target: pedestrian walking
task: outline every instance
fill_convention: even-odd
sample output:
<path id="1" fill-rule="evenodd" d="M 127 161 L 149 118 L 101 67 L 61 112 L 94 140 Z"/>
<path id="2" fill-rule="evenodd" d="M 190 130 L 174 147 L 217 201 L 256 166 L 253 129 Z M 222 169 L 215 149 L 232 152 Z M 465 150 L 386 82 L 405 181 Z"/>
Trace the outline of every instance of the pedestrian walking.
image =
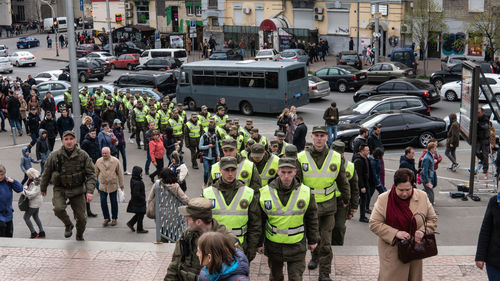
<path id="1" fill-rule="evenodd" d="M 56 109 L 56 104 L 51 92 L 47 92 L 43 100 L 42 99 L 41 107 L 44 111 L 44 114 L 47 115 L 47 112 L 51 112 L 53 117 L 55 117 Z"/>
<path id="2" fill-rule="evenodd" d="M 360 207 L 360 222 L 368 223 L 370 221 L 366 216 L 367 212 L 369 214 L 372 212 L 369 208 L 370 201 L 369 198 L 370 186 L 372 186 L 374 181 L 372 171 L 371 164 L 368 158 L 370 151 L 369 147 L 365 144 L 361 144 L 359 147 L 359 152 L 356 153 L 353 158 L 353 161 L 358 178 L 358 183 L 360 199 L 359 201 Z"/>
<path id="3" fill-rule="evenodd" d="M 307 132 L 307 127 L 305 124 L 302 116 L 298 116 L 297 119 L 297 126 L 294 134 L 293 137 L 292 143 L 297 147 L 297 151 L 300 152 L 304 150 L 305 148 Z"/>
<path id="4" fill-rule="evenodd" d="M 415 154 L 415 150 L 411 147 L 406 147 L 405 150 L 405 154 L 400 157 L 400 163 L 399 168 L 406 168 L 411 170 L 414 174 L 414 178 L 416 179 L 418 173 L 415 167 L 415 160 L 414 158 Z"/>
<path id="5" fill-rule="evenodd" d="M 332 143 L 336 140 L 337 136 L 337 126 L 339 122 L 339 114 L 338 109 L 336 106 L 336 102 L 332 102 L 329 108 L 326 109 L 323 115 L 327 129 L 328 141 L 328 147 L 331 147 Z"/>
<path id="6" fill-rule="evenodd" d="M 250 273 L 249 262 L 243 251 L 235 247 L 233 240 L 224 234 L 217 232 L 206 232 L 198 240 L 197 254 L 200 263 L 203 267 L 198 278 L 198 281 L 214 281 L 212 280 L 227 281 L 237 280 L 240 281 L 250 281 L 249 275 Z"/>
<path id="7" fill-rule="evenodd" d="M 29 178 L 27 174 L 27 171 L 32 168 L 32 163 L 41 163 L 30 156 L 30 152 L 28 148 L 27 147 L 23 147 L 25 148 L 22 148 L 22 156 L 20 162 L 20 167 L 22 171 L 24 174 L 24 178 L 21 183 L 23 186 Z"/>
<path id="8" fill-rule="evenodd" d="M 198 169 L 199 150 L 198 146 L 200 141 L 201 131 L 201 127 L 200 123 L 198 119 L 198 114 L 192 113 L 190 119 L 186 123 L 184 128 L 185 132 L 184 133 L 186 145 L 190 151 L 191 155 L 191 163 L 193 169 Z"/>
<path id="9" fill-rule="evenodd" d="M 36 157 L 38 161 L 39 159 L 41 166 L 41 171 L 43 174 L 44 170 L 44 166 L 47 159 L 51 151 L 50 150 L 48 139 L 47 131 L 43 129 L 39 129 L 39 138 L 37 139 L 36 146 Z"/>
<path id="10" fill-rule="evenodd" d="M 360 151 L 360 145 L 363 144 L 367 145 L 368 143 L 369 130 L 367 128 L 363 127 L 362 126 L 359 130 L 359 134 L 356 137 L 353 142 L 353 160 L 355 154 Z"/>
<path id="11" fill-rule="evenodd" d="M 421 178 L 422 183 L 424 187 L 424 190 L 427 194 L 430 202 L 434 205 L 434 190 L 437 185 L 437 175 L 434 166 L 434 154 L 437 148 L 437 144 L 433 142 L 429 142 L 427 146 L 427 152 L 422 161 L 422 171 L 420 172 Z"/>
<path id="12" fill-rule="evenodd" d="M 40 128 L 45 130 L 47 133 L 47 138 L 49 146 L 49 151 L 53 151 L 55 143 L 55 139 L 56 139 L 58 133 L 56 121 L 53 119 L 53 115 L 51 111 L 47 111 L 44 119 L 40 124 Z"/>
<path id="13" fill-rule="evenodd" d="M 143 219 L 146 212 L 146 202 L 145 187 L 144 183 L 142 179 L 142 168 L 138 166 L 134 166 L 132 170 L 132 176 L 130 180 L 130 186 L 131 198 L 128 204 L 127 209 L 127 213 L 134 213 L 134 215 L 126 224 L 131 230 L 133 232 L 140 234 L 148 233 L 148 230 L 145 230 L 143 226 Z M 137 231 L 133 226 L 137 225 Z"/>
<path id="14" fill-rule="evenodd" d="M 282 112 L 278 117 L 277 124 L 279 128 L 279 131 L 285 133 L 287 132 L 287 129 L 289 125 L 289 108 L 284 108 Z"/>
<path id="15" fill-rule="evenodd" d="M 147 111 L 143 106 L 143 104 L 141 100 L 137 100 L 135 107 L 132 111 L 131 119 L 132 123 L 133 129 L 135 132 L 136 141 L 138 149 L 141 149 L 141 145 L 145 142 L 141 142 L 141 135 L 140 137 L 141 131 L 143 134 L 143 138 L 145 141 L 145 134 L 148 128 L 148 124 L 146 120 L 146 117 Z M 146 174 L 148 174 L 148 169 L 146 169 Z M 147 147 L 148 146 L 144 146 L 146 151 Z"/>
<path id="16" fill-rule="evenodd" d="M 18 136 L 22 136 L 23 132 L 21 122 L 21 114 L 20 110 L 21 104 L 18 98 L 14 93 L 10 92 L 7 102 L 7 114 L 12 132 L 14 135 L 17 128 Z"/>
<path id="17" fill-rule="evenodd" d="M 403 263 L 398 256 L 398 243 L 394 243 L 394 239 L 403 240 L 408 240 L 414 237 L 416 243 L 420 243 L 425 233 L 434 233 L 437 227 L 437 217 L 431 204 L 423 191 L 417 189 L 411 184 L 414 182 L 412 170 L 403 168 L 396 171 L 394 175 L 394 185 L 391 190 L 380 195 L 377 200 L 370 221 L 370 230 L 379 237 L 378 242 L 378 251 L 380 266 L 378 280 L 384 280 L 405 281 L 409 280 L 416 281 L 423 280 L 423 264 L 422 259 L 417 259 L 407 263 Z M 425 222 L 420 219 L 413 218 L 413 215 L 419 213 L 424 214 L 425 218 Z M 424 230 L 424 222 L 426 227 Z"/>
<path id="18" fill-rule="evenodd" d="M 381 180 L 383 176 L 381 175 L 385 174 L 385 172 L 382 168 L 382 161 L 384 152 L 379 148 L 376 148 L 374 152 L 369 157 L 371 167 L 374 181 L 372 186 L 371 184 L 370 188 L 369 199 L 368 201 L 371 201 L 371 197 L 373 196 L 375 190 L 377 190 L 380 194 L 386 191 L 386 189 L 384 185 Z M 367 208 L 369 207 L 368 205 Z"/>
<path id="19" fill-rule="evenodd" d="M 85 136 L 83 141 L 81 145 L 81 149 L 85 151 L 91 158 L 95 166 L 96 161 L 102 156 L 101 154 L 101 150 L 97 137 L 97 129 L 93 127 L 91 127 L 88 132 Z M 97 217 L 97 214 L 96 214 L 91 211 L 91 207 L 89 202 L 86 203 L 87 216 L 90 217 Z"/>
<path id="20" fill-rule="evenodd" d="M 182 158 L 182 155 L 180 154 L 176 151 L 174 151 L 171 156 L 172 162 L 169 166 L 168 168 L 176 175 L 177 179 L 178 182 L 181 187 L 181 189 L 185 192 L 187 188 L 186 181 L 189 172 Z"/>
<path id="21" fill-rule="evenodd" d="M 478 112 L 478 117 L 477 140 L 476 149 L 475 151 L 476 155 L 480 161 L 479 164 L 483 165 L 482 166 L 483 173 L 487 178 L 487 174 L 489 166 L 489 162 L 490 144 L 490 135 L 489 116 L 485 114 L 483 107 L 479 107 Z"/>
<path id="22" fill-rule="evenodd" d="M 45 232 L 43 228 L 42 223 L 39 217 L 39 210 L 42 205 L 43 201 L 40 189 L 40 180 L 41 175 L 39 171 L 33 168 L 29 168 L 26 172 L 28 179 L 26 186 L 25 185 L 23 189 L 23 193 L 29 201 L 29 208 L 24 212 L 23 218 L 28 227 L 30 231 L 30 239 L 39 238 L 45 238 L 46 236 Z M 31 221 L 31 216 L 39 228 L 37 233 Z"/>
<path id="23" fill-rule="evenodd" d="M 101 148 L 108 147 L 112 156 L 117 157 L 118 155 L 118 151 L 117 147 L 116 147 L 119 143 L 115 135 L 114 135 L 107 122 L 103 122 L 101 126 L 101 130 L 98 135 L 98 140 L 100 149 Z"/>
<path id="24" fill-rule="evenodd" d="M 118 160 L 120 155 L 121 154 L 123 166 L 123 171 L 124 175 L 130 175 L 130 174 L 127 170 L 126 146 L 126 144 L 123 130 L 122 125 L 122 121 L 119 119 L 115 119 L 113 122 L 113 127 L 112 132 L 116 139 L 117 139 L 118 143 L 116 146 L 117 150 L 118 150 L 117 155 Z"/>
<path id="25" fill-rule="evenodd" d="M 293 136 L 297 127 L 297 117 L 296 108 L 295 106 L 291 106 L 288 120 L 288 124 L 285 134 L 286 132 L 285 138 L 286 142 L 291 144 L 293 141 Z"/>
<path id="26" fill-rule="evenodd" d="M 456 149 L 459 145 L 460 136 L 459 135 L 459 127 L 460 127 L 457 121 L 457 117 L 456 114 L 452 113 L 449 116 L 450 124 L 448 128 L 446 143 L 446 147 L 445 154 L 452 163 L 452 165 L 448 168 L 451 170 L 455 172 L 459 164 L 456 159 Z"/>
<path id="27" fill-rule="evenodd" d="M 86 217 L 85 202 L 90 202 L 93 198 L 93 193 L 96 183 L 96 177 L 94 165 L 88 154 L 76 146 L 76 137 L 75 133 L 71 131 L 67 131 L 63 135 L 62 141 L 63 145 L 60 149 L 49 155 L 45 166 L 45 170 L 42 176 L 41 187 L 42 196 L 46 196 L 49 182 L 51 180 L 54 187 L 52 202 L 54 206 L 54 214 L 61 220 L 65 226 L 64 236 L 67 238 L 71 237 L 74 226 L 66 212 L 67 202 L 68 198 L 76 220 L 76 225 L 77 231 L 76 236 L 76 240 L 80 241 L 84 240 L 83 234 L 86 226 Z"/>
<path id="28" fill-rule="evenodd" d="M 99 181 L 99 190 L 101 206 L 104 218 L 103 226 L 106 227 L 111 222 L 111 226 L 117 225 L 118 211 L 117 193 L 119 187 L 123 192 L 124 188 L 123 173 L 119 160 L 116 157 L 112 156 L 109 147 L 103 147 L 101 150 L 102 157 L 97 160 L 95 166 L 95 171 Z M 111 202 L 111 220 L 110 219 L 109 210 L 107 200 L 108 194 Z"/>
<path id="29" fill-rule="evenodd" d="M 269 280 L 284 280 L 283 271 L 283 264 L 287 262 L 288 280 L 302 280 L 305 267 L 305 258 L 307 250 L 314 252 L 319 243 L 318 209 L 314 195 L 309 187 L 299 182 L 295 177 L 297 173 L 296 159 L 291 158 L 281 158 L 278 164 L 277 179 L 259 190 L 260 207 L 264 217 L 265 233 L 264 246 L 258 247 L 258 252 L 267 256 L 270 270 Z"/>
<path id="30" fill-rule="evenodd" d="M 57 119 L 56 123 L 59 134 L 62 139 L 62 136 L 63 132 L 68 131 L 70 131 L 74 129 L 74 123 L 73 119 L 69 114 L 68 110 L 65 108 L 63 108 L 61 112 L 61 116 Z"/>
<path id="31" fill-rule="evenodd" d="M 156 175 L 158 175 L 163 168 L 164 166 L 163 156 L 165 153 L 165 148 L 162 140 L 160 136 L 160 132 L 158 130 L 154 130 L 152 135 L 154 136 L 149 140 L 149 151 L 151 159 L 153 164 L 156 168 L 156 171 L 150 174 L 149 176 L 152 182 L 154 182 L 154 179 Z"/>
<path id="32" fill-rule="evenodd" d="M 39 132 L 41 120 L 39 114 L 36 109 L 35 107 L 31 107 L 29 113 L 28 112 L 26 131 L 27 131 L 27 135 L 31 137 L 32 141 L 32 144 L 36 143 L 37 140 L 39 136 Z"/>
<path id="33" fill-rule="evenodd" d="M 381 138 L 381 124 L 377 124 L 373 126 L 372 130 L 369 135 L 367 141 L 367 143 L 370 149 L 370 153 L 374 153 L 378 147 L 381 151 L 383 156 L 384 148 Z M 383 171 L 380 175 L 380 181 L 383 187 L 384 185 L 385 187 L 385 164 L 382 156 L 380 160 L 381 167 L 381 171 Z"/>
<path id="34" fill-rule="evenodd" d="M 208 128 L 207 132 L 203 134 L 201 138 L 200 137 L 199 148 L 200 152 L 202 155 L 203 166 L 204 172 L 203 176 L 204 184 L 205 186 L 208 182 L 208 181 L 212 165 L 214 165 L 220 158 L 219 142 L 217 137 L 215 133 L 215 128 L 211 127 L 213 128 Z"/>
<path id="35" fill-rule="evenodd" d="M 239 44 L 238 46 L 240 50 L 240 52 L 243 58 L 245 58 L 246 54 L 245 53 L 245 43 L 243 39 L 241 39 Z"/>
<path id="36" fill-rule="evenodd" d="M 0 164 L 0 237 L 13 237 L 13 210 L 14 210 L 12 206 L 13 192 L 19 193 L 23 191 L 23 187 L 21 183 L 14 179 L 10 177 L 6 176 L 6 169 L 4 165 Z"/>

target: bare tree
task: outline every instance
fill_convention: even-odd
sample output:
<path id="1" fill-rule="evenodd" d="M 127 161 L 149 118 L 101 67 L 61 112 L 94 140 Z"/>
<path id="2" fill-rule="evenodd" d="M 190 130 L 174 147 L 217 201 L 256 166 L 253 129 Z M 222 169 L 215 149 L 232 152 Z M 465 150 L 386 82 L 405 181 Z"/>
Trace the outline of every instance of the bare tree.
<path id="1" fill-rule="evenodd" d="M 500 17 L 498 13 L 500 12 L 500 4 L 494 5 L 495 1 L 490 1 L 492 5 L 488 5 L 488 8 L 484 12 L 475 14 L 471 19 L 468 24 L 468 32 L 481 34 L 487 41 L 485 53 L 485 60 L 490 61 L 494 60 L 494 55 L 500 48 Z"/>
<path id="2" fill-rule="evenodd" d="M 441 8 L 437 6 L 434 0 L 420 0 L 418 1 L 414 1 L 413 7 L 406 13 L 404 21 L 410 27 L 411 31 L 412 40 L 418 44 L 419 44 L 424 56 L 424 75 L 425 77 L 427 72 L 428 44 L 433 40 L 437 40 L 436 36 L 432 36 L 433 33 L 443 33 L 446 29 L 446 25 L 444 21 L 444 15 L 441 10 Z"/>

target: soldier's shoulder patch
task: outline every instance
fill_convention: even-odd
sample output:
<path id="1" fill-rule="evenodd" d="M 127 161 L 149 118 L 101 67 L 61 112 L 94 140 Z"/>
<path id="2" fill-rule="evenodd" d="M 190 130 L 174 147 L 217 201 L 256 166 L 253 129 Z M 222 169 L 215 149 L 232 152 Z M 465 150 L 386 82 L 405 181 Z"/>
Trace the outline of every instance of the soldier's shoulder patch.
<path id="1" fill-rule="evenodd" d="M 266 210 L 271 210 L 272 208 L 272 204 L 271 200 L 265 200 L 264 202 L 264 206 Z"/>
<path id="2" fill-rule="evenodd" d="M 208 199 L 210 200 L 212 205 L 212 209 L 216 207 L 216 200 L 214 199 Z"/>
<path id="3" fill-rule="evenodd" d="M 269 171 L 269 175 L 274 176 L 276 172 L 276 170 L 274 169 L 270 169 Z"/>
<path id="4" fill-rule="evenodd" d="M 302 167 L 303 171 L 308 171 L 309 167 L 309 164 L 307 163 L 302 163 Z"/>
<path id="5" fill-rule="evenodd" d="M 242 178 L 246 179 L 249 175 L 248 171 L 244 171 L 246 170 L 242 171 L 240 175 L 241 175 Z"/>
<path id="6" fill-rule="evenodd" d="M 329 167 L 331 171 L 336 171 L 337 169 L 337 165 L 335 164 L 331 164 Z"/>
<path id="7" fill-rule="evenodd" d="M 248 200 L 244 199 L 240 201 L 240 207 L 243 209 L 247 209 L 249 205 L 249 204 Z"/>
<path id="8" fill-rule="evenodd" d="M 215 179 L 221 178 L 220 177 L 221 174 L 220 173 L 215 173 Z"/>
<path id="9" fill-rule="evenodd" d="M 349 179 L 351 175 L 350 172 L 346 172 L 346 175 Z"/>
<path id="10" fill-rule="evenodd" d="M 300 200 L 297 202 L 297 206 L 299 209 L 303 209 L 304 208 L 306 204 L 304 200 L 300 199 L 302 200 Z"/>

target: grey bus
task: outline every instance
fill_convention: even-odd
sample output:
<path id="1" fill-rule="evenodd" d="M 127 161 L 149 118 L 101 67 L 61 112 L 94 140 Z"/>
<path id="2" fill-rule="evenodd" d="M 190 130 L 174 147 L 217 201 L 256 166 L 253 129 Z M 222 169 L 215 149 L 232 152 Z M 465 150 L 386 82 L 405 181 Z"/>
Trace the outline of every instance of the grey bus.
<path id="1" fill-rule="evenodd" d="M 204 104 L 211 108 L 216 104 L 220 98 L 224 97 L 229 110 L 238 111 L 245 115 L 251 115 L 255 112 L 264 113 L 279 113 L 286 107 L 294 106 L 298 107 L 309 103 L 307 70 L 305 63 L 289 62 L 257 61 L 252 60 L 242 61 L 221 61 L 207 60 L 183 64 L 180 70 L 176 93 L 177 102 L 187 105 L 193 111 Z"/>

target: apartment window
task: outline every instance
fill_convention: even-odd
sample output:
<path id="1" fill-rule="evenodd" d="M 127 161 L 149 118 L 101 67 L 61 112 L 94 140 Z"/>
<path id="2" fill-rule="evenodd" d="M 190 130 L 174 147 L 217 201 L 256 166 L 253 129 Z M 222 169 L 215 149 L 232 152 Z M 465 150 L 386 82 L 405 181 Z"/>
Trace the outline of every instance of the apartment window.
<path id="1" fill-rule="evenodd" d="M 202 7 L 200 6 L 196 6 L 194 7 L 195 9 L 195 15 L 197 16 L 201 16 L 202 14 Z"/>
<path id="2" fill-rule="evenodd" d="M 443 0 L 433 0 L 434 4 L 434 8 L 436 9 L 433 9 L 437 12 L 442 12 L 443 10 Z"/>
<path id="3" fill-rule="evenodd" d="M 192 3 L 186 3 L 186 14 L 189 15 L 193 15 L 195 13 L 194 10 L 194 6 L 193 8 Z M 192 4 L 190 5 L 188 7 L 188 4 Z"/>
<path id="4" fill-rule="evenodd" d="M 140 24 L 149 24 L 149 2 L 136 2 L 137 19 L 137 23 Z"/>
<path id="5" fill-rule="evenodd" d="M 383 17 L 388 15 L 388 5 L 386 4 L 379 4 L 379 11 Z M 376 6 L 377 5 L 373 4 L 371 6 L 371 13 L 372 15 L 375 14 L 376 10 Z"/>
<path id="6" fill-rule="evenodd" d="M 208 8 L 211 9 L 217 9 L 218 3 L 217 4 L 218 0 L 209 0 L 208 3 Z"/>
<path id="7" fill-rule="evenodd" d="M 484 12 L 484 0 L 470 0 L 468 1 L 469 5 L 469 12 Z"/>

